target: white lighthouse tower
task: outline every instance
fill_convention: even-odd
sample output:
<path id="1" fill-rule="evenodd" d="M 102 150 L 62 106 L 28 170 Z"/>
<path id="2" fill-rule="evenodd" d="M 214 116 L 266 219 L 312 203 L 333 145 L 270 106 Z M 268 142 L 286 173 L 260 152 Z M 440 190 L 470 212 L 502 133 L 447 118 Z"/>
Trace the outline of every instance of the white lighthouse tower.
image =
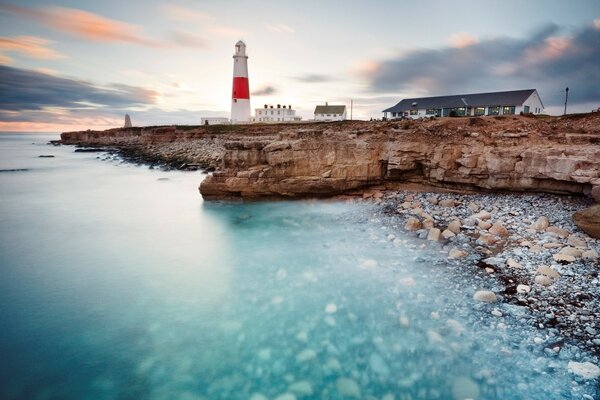
<path id="1" fill-rule="evenodd" d="M 250 94 L 249 90 L 248 71 L 246 50 L 246 46 L 244 42 L 240 40 L 235 44 L 235 53 L 233 56 L 234 61 L 233 68 L 233 84 L 232 93 L 231 116 L 231 124 L 251 122 Z"/>

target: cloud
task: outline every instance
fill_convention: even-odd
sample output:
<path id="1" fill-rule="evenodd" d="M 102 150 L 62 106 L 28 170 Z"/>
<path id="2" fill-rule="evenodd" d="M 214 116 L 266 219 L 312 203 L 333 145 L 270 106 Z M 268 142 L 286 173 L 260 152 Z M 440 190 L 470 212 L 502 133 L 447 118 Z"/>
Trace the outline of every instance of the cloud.
<path id="1" fill-rule="evenodd" d="M 188 22 L 205 22 L 211 20 L 213 17 L 210 15 L 190 8 L 177 5 L 170 4 L 166 4 L 161 6 L 161 8 L 167 15 L 170 18 L 177 21 Z"/>
<path id="2" fill-rule="evenodd" d="M 239 29 L 223 26 L 213 26 L 206 29 L 211 33 L 224 36 L 231 37 L 240 38 L 245 35 L 245 32 Z"/>
<path id="3" fill-rule="evenodd" d="M 319 83 L 328 82 L 336 80 L 336 79 L 330 76 L 322 74 L 305 74 L 307 75 L 303 75 L 295 77 L 293 78 L 297 81 L 305 83 Z"/>
<path id="4" fill-rule="evenodd" d="M 389 93 L 398 92 L 413 95 L 434 95 L 528 88 L 537 88 L 546 106 L 562 103 L 564 87 L 570 86 L 570 99 L 573 104 L 600 101 L 600 39 L 600 30 L 588 26 L 568 34 L 560 34 L 560 27 L 550 24 L 527 37 L 519 39 L 504 37 L 483 40 L 465 47 L 451 47 L 417 50 L 378 63 L 373 70 L 364 72 L 372 91 Z"/>
<path id="5" fill-rule="evenodd" d="M 155 47 L 164 46 L 164 44 L 146 37 L 143 32 L 140 26 L 111 19 L 89 12 L 77 9 L 60 7 L 52 7 L 36 9 L 12 5 L 0 4 L 0 11 L 24 16 L 38 21 L 56 30 L 80 37 L 90 40 L 104 42 L 123 42 L 132 43 Z"/>
<path id="6" fill-rule="evenodd" d="M 473 45 L 477 43 L 477 41 L 474 37 L 469 34 L 465 32 L 457 32 L 459 33 L 452 34 L 450 38 L 450 41 L 453 47 L 458 48 L 462 48 L 467 47 Z"/>
<path id="7" fill-rule="evenodd" d="M 593 24 L 594 28 L 600 30 L 600 18 L 593 20 Z"/>
<path id="8" fill-rule="evenodd" d="M 252 96 L 264 96 L 271 95 L 277 93 L 277 91 L 275 87 L 271 86 L 265 86 L 252 92 Z"/>
<path id="9" fill-rule="evenodd" d="M 121 84 L 115 84 L 105 87 L 101 87 L 88 82 L 58 77 L 35 71 L 4 66 L 0 66 L 0 90 L 3 94 L 0 98 L 0 110 L 6 111 L 42 110 L 53 107 L 80 109 L 92 106 L 97 107 L 104 107 L 123 108 L 155 104 L 159 94 L 154 91 L 139 87 Z"/>
<path id="10" fill-rule="evenodd" d="M 172 33 L 172 38 L 173 42 L 181 46 L 187 47 L 196 48 L 206 49 L 210 47 L 208 41 L 204 38 L 184 31 L 178 30 L 174 30 Z"/>
<path id="11" fill-rule="evenodd" d="M 16 37 L 0 37 L 0 58 L 4 58 L 11 62 L 10 58 L 4 54 L 8 52 L 20 54 L 27 57 L 41 59 L 52 59 L 63 58 L 63 55 L 46 46 L 52 42 L 42 38 L 31 36 L 20 36 Z"/>
<path id="12" fill-rule="evenodd" d="M 289 26 L 282 23 L 277 23 L 279 24 L 269 24 L 265 25 L 266 29 L 273 32 L 282 33 L 294 33 L 295 31 L 294 29 Z"/>

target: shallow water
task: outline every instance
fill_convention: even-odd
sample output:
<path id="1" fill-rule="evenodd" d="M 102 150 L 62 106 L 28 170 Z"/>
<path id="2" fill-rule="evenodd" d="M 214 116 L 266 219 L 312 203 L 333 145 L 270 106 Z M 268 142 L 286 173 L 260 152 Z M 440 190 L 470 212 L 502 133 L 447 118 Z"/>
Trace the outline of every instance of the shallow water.
<path id="1" fill-rule="evenodd" d="M 567 371 L 568 351 L 550 358 L 531 339 L 542 334 L 515 322 L 525 310 L 496 304 L 505 316 L 499 318 L 489 315 L 494 306 L 475 305 L 471 297 L 477 287 L 442 262 L 445 257 L 435 250 L 421 250 L 377 217 L 372 206 L 338 202 L 277 202 L 246 204 L 204 203 L 196 190 L 203 175 L 193 172 L 165 172 L 131 165 L 93 153 L 74 153 L 72 147 L 47 147 L 48 135 L 0 135 L 0 352 L 0 399 L 227 399 L 274 399 L 289 392 L 298 398 L 451 399 L 576 399 L 595 394 L 592 385 L 574 381 Z M 55 158 L 37 158 L 48 153 Z"/>

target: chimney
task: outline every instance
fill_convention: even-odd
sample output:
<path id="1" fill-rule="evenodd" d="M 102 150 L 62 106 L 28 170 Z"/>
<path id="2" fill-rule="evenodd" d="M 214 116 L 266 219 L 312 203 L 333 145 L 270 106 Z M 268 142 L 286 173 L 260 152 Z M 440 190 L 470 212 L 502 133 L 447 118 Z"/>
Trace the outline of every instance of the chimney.
<path id="1" fill-rule="evenodd" d="M 328 102 L 326 102 L 325 105 L 328 106 Z"/>
<path id="2" fill-rule="evenodd" d="M 264 108 L 267 109 L 268 107 L 267 103 L 266 105 L 265 103 Z"/>

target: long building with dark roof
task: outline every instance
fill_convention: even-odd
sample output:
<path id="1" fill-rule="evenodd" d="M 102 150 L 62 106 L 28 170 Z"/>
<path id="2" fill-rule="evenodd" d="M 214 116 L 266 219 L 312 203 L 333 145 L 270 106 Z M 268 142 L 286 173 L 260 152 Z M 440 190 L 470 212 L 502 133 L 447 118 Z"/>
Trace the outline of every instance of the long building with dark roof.
<path id="1" fill-rule="evenodd" d="M 404 99 L 394 106 L 384 110 L 384 117 L 389 119 L 404 118 L 426 118 L 434 116 L 440 117 L 455 116 L 514 115 L 512 114 L 527 113 L 539 114 L 543 112 L 544 107 L 536 89 L 510 91 L 453 95 Z"/>

